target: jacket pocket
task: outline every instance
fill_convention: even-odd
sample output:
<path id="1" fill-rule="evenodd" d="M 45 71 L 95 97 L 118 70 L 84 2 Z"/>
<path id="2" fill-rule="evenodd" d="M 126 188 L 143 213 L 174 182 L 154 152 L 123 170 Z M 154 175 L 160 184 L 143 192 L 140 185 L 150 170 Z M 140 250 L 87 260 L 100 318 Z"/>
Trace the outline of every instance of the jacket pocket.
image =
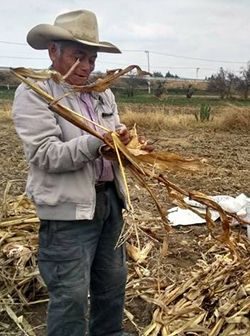
<path id="1" fill-rule="evenodd" d="M 101 115 L 103 119 L 105 119 L 112 118 L 114 114 L 113 112 L 109 113 L 103 112 Z"/>

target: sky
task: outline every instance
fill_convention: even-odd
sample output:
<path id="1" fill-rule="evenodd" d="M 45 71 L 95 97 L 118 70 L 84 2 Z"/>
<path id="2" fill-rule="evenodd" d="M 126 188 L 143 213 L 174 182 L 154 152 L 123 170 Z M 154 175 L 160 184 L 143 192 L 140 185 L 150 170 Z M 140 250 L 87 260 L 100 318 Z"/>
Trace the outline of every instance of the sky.
<path id="1" fill-rule="evenodd" d="M 118 46 L 123 54 L 111 54 L 99 53 L 95 70 L 104 72 L 109 69 L 124 68 L 131 64 L 137 64 L 142 68 L 151 72 L 161 72 L 164 76 L 168 71 L 183 78 L 203 79 L 217 73 L 221 67 L 238 75 L 242 69 L 246 69 L 250 56 L 250 0 L 117 0 L 10 0 L 1 2 L 0 19 L 0 67 L 22 67 L 45 68 L 51 65 L 47 52 L 32 49 L 26 42 L 26 36 L 29 30 L 40 23 L 53 24 L 57 15 L 73 10 L 86 9 L 93 11 L 97 16 L 100 40 L 110 42 Z"/>

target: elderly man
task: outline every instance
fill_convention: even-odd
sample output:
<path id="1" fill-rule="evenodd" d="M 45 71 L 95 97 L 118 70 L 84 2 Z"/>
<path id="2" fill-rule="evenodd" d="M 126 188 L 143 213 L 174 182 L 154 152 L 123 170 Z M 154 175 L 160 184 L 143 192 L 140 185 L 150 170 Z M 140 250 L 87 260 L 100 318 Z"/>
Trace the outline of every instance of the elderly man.
<path id="1" fill-rule="evenodd" d="M 16 91 L 13 107 L 13 113 L 16 130 L 22 141 L 29 168 L 26 191 L 35 203 L 40 221 L 38 263 L 40 272 L 48 289 L 49 297 L 47 328 L 49 336 L 84 336 L 88 330 L 89 335 L 118 336 L 123 335 L 122 323 L 126 277 L 127 272 L 126 267 L 124 246 L 115 248 L 123 224 L 122 209 L 125 203 L 124 191 L 116 162 L 107 161 L 102 157 L 100 149 L 103 145 L 102 141 L 76 127 L 51 111 L 41 97 L 22 83 Z M 112 130 L 117 130 L 121 140 L 126 145 L 129 141 L 129 134 L 125 127 L 120 123 L 116 104 L 112 93 L 109 89 L 102 93 L 72 93 L 71 85 L 84 85 L 94 69 L 98 52 L 119 53 L 119 49 L 111 43 L 99 41 L 97 23 L 95 14 L 86 10 L 79 10 L 63 14 L 57 17 L 53 25 L 43 24 L 34 27 L 27 35 L 27 41 L 34 49 L 47 49 L 52 63 L 52 68 L 65 75 L 78 59 L 78 64 L 66 79 L 66 83 L 57 84 L 51 79 L 39 83 L 43 89 L 55 98 L 63 97 L 60 103 Z M 64 96 L 69 90 L 72 94 Z"/>

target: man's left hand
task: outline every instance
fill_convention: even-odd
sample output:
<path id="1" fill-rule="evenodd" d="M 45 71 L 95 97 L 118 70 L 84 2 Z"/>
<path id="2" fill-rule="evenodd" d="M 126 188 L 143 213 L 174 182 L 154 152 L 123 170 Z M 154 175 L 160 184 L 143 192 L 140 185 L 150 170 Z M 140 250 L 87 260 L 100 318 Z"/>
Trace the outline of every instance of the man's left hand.
<path id="1" fill-rule="evenodd" d="M 129 131 L 125 128 L 124 128 L 117 130 L 117 133 L 121 142 L 125 145 L 126 145 L 130 142 L 131 138 Z"/>

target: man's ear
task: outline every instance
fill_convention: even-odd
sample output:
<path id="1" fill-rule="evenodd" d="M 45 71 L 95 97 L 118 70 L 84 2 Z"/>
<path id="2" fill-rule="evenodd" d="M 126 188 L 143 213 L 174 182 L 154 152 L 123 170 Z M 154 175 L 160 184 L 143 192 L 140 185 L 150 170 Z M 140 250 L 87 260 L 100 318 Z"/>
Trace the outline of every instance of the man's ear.
<path id="1" fill-rule="evenodd" d="M 57 53 L 57 47 L 55 43 L 53 42 L 49 42 L 48 46 L 48 50 L 49 56 L 52 62 L 55 61 Z"/>

